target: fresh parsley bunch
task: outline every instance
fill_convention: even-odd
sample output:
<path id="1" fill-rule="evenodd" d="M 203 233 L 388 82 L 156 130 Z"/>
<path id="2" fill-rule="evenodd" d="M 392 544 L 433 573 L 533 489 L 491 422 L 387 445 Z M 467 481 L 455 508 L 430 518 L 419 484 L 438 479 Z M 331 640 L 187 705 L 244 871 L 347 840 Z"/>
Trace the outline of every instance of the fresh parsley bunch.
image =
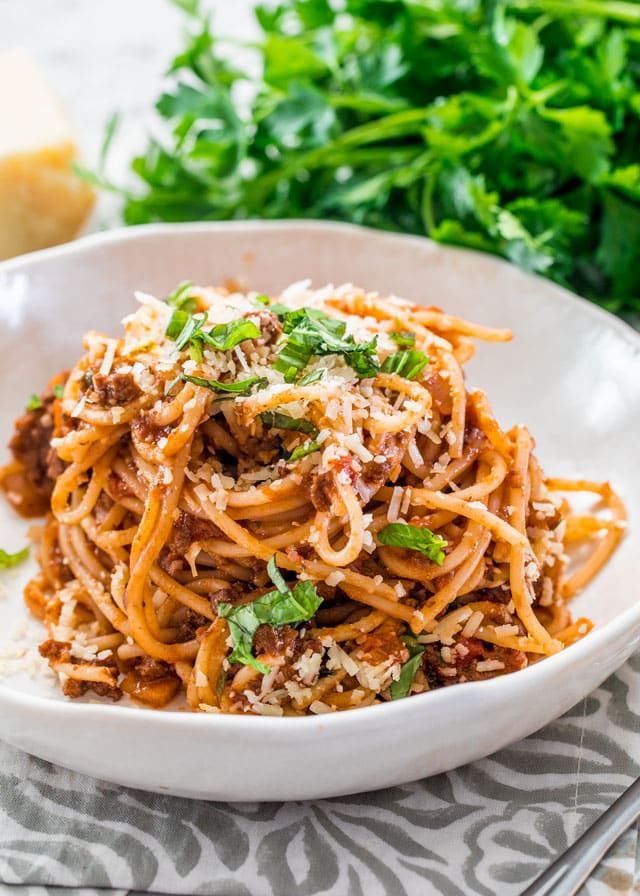
<path id="1" fill-rule="evenodd" d="M 524 269 L 545 275 L 617 311 L 640 309 L 640 3 L 621 0 L 288 0 L 256 8 L 262 36 L 258 49 L 262 73 L 258 81 L 229 61 L 229 47 L 216 36 L 196 0 L 176 0 L 193 23 L 191 37 L 169 68 L 170 84 L 155 106 L 168 127 L 164 142 L 152 138 L 145 152 L 131 162 L 140 186 L 125 195 L 124 216 L 127 223 L 207 219 L 308 217 L 340 219 L 396 231 L 426 234 L 441 242 L 471 247 L 509 258 Z M 238 102 L 243 80 L 252 84 L 253 100 L 243 112 Z"/>

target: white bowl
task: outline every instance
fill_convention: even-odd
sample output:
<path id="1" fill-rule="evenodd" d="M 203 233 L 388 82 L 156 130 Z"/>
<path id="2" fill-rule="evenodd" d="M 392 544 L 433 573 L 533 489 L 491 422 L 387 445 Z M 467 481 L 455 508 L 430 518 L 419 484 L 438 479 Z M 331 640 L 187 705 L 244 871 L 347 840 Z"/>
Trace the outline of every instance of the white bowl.
<path id="1" fill-rule="evenodd" d="M 580 643 L 521 672 L 483 682 L 462 684 L 392 703 L 328 716 L 301 718 L 218 716 L 149 710 L 137 707 L 65 700 L 44 679 L 15 674 L 0 685 L 0 736 L 19 748 L 72 769 L 124 785 L 192 797 L 254 801 L 326 797 L 395 785 L 446 770 L 486 755 L 541 728 L 595 688 L 629 656 L 640 640 L 638 585 L 640 478 L 640 336 L 615 318 L 546 281 L 526 275 L 503 261 L 417 239 L 328 223 L 255 222 L 144 227 L 99 235 L 0 265 L 0 349 L 2 353 L 0 437 L 5 441 L 30 392 L 38 392 L 51 374 L 72 363 L 81 352 L 81 336 L 88 328 L 118 332 L 119 320 L 132 309 L 135 288 L 163 296 L 182 278 L 206 285 L 232 278 L 270 293 L 295 280 L 310 277 L 316 285 L 348 281 L 442 307 L 482 323 L 512 327 L 516 337 L 513 344 L 481 346 L 469 369 L 469 380 L 485 389 L 504 424 L 526 422 L 536 437 L 541 461 L 554 474 L 612 480 L 630 509 L 629 533 L 612 561 L 577 601 L 575 611 L 596 621 L 596 629 Z M 10 595 L 0 605 L 0 643 L 23 616 L 21 588 L 29 569 L 2 574 Z M 0 546 L 13 549 L 24 543 L 25 524 L 2 505 L 0 512 Z"/>

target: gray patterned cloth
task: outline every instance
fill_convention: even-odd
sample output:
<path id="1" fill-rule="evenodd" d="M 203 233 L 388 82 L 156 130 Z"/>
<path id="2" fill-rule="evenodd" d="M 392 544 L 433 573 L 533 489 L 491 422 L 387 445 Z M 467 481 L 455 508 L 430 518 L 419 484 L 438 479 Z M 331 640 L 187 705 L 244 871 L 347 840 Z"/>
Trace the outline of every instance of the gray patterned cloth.
<path id="1" fill-rule="evenodd" d="M 419 896 L 516 896 L 640 774 L 640 733 L 636 711 L 640 710 L 640 658 L 638 654 L 604 685 L 559 720 L 529 738 L 482 761 L 430 779 L 374 793 L 314 802 L 255 804 L 223 804 L 153 795 L 91 780 L 20 753 L 0 743 L 0 896 L 120 896 L 146 893 L 201 894 L 208 896 Z M 635 827 L 623 837 L 579 896 L 638 896 L 640 889 L 635 883 L 640 843 Z"/>

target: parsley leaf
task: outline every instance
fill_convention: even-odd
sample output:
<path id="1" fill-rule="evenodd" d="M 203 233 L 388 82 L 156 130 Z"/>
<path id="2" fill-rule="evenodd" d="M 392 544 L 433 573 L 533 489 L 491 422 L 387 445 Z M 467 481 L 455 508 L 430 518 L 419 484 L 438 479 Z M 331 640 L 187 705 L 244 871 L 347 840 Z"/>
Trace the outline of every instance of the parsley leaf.
<path id="1" fill-rule="evenodd" d="M 313 435 L 318 435 L 318 428 L 308 420 L 298 418 L 294 418 L 288 415 L 276 412 L 266 411 L 260 414 L 261 422 L 268 428 L 274 428 L 301 432 Z"/>
<path id="2" fill-rule="evenodd" d="M 211 390 L 212 391 L 222 393 L 231 393 L 239 395 L 248 393 L 254 385 L 265 386 L 268 381 L 264 378 L 255 376 L 239 381 L 229 383 L 225 383 L 217 380 L 207 379 L 191 375 L 181 374 L 180 379 Z"/>
<path id="3" fill-rule="evenodd" d="M 430 360 L 428 356 L 422 352 L 417 350 L 404 350 L 396 353 L 387 357 L 382 366 L 382 371 L 386 373 L 394 373 L 410 380 L 416 379 Z"/>
<path id="4" fill-rule="evenodd" d="M 442 566 L 445 556 L 444 549 L 448 543 L 443 537 L 435 534 L 426 527 L 420 527 L 404 523 L 389 523 L 378 534 L 378 541 L 383 545 L 419 551 L 424 554 L 427 558 L 438 565 Z"/>
<path id="5" fill-rule="evenodd" d="M 63 397 L 64 391 L 64 385 L 59 383 L 54 386 L 52 391 L 55 398 L 60 399 Z"/>
<path id="6" fill-rule="evenodd" d="M 10 553 L 5 550 L 0 548 L 0 570 L 4 570 L 15 567 L 25 561 L 29 555 L 29 548 L 26 547 L 14 553 Z"/>
<path id="7" fill-rule="evenodd" d="M 218 604 L 218 616 L 227 619 L 233 643 L 233 650 L 229 658 L 231 662 L 251 666 L 264 674 L 269 673 L 269 667 L 257 660 L 253 654 L 253 638 L 260 624 L 268 624 L 276 627 L 288 624 L 296 624 L 308 621 L 314 616 L 322 601 L 311 581 L 299 581 L 292 590 L 278 571 L 274 556 L 267 565 L 267 571 L 277 590 L 266 593 L 251 603 L 236 606 L 226 603 Z"/>
<path id="8" fill-rule="evenodd" d="M 33 393 L 29 398 L 27 402 L 25 407 L 27 411 L 37 410 L 43 407 L 43 403 L 41 399 L 37 394 Z"/>
<path id="9" fill-rule="evenodd" d="M 143 151 L 132 159 L 133 187 L 121 189 L 106 178 L 80 169 L 81 177 L 124 196 L 123 215 L 126 223 L 265 218 L 328 218 L 413 234 L 498 255 L 571 288 L 604 305 L 627 311 L 640 310 L 640 245 L 634 239 L 640 198 L 610 184 L 612 173 L 635 165 L 640 137 L 640 5 L 632 0 L 441 0 L 428 3 L 405 0 L 281 0 L 256 5 L 256 60 L 240 69 L 196 0 L 173 0 L 183 9 L 190 33 L 171 65 L 163 94 L 155 104 L 159 122 Z M 633 216 L 632 230 L 621 249 L 615 234 L 624 234 L 627 214 Z M 291 382 L 302 368 L 289 364 Z"/>

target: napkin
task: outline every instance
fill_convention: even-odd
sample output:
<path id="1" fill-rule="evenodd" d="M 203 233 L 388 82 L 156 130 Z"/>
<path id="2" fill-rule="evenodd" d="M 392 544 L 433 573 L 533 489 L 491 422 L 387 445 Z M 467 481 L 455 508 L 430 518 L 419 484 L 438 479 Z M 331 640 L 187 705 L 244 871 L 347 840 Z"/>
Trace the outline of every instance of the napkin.
<path id="1" fill-rule="evenodd" d="M 556 856 L 567 848 L 639 774 L 640 656 L 636 655 L 614 676 L 557 721 L 532 736 L 485 759 L 446 774 L 378 792 L 311 802 L 223 804 L 146 793 L 89 779 L 0 744 L 0 893 L 18 896 L 82 896 L 98 892 L 103 896 L 156 893 L 214 896 L 441 896 L 517 896 Z M 633 828 L 619 841 L 580 896 L 633 896 L 639 847 L 638 828 Z"/>

